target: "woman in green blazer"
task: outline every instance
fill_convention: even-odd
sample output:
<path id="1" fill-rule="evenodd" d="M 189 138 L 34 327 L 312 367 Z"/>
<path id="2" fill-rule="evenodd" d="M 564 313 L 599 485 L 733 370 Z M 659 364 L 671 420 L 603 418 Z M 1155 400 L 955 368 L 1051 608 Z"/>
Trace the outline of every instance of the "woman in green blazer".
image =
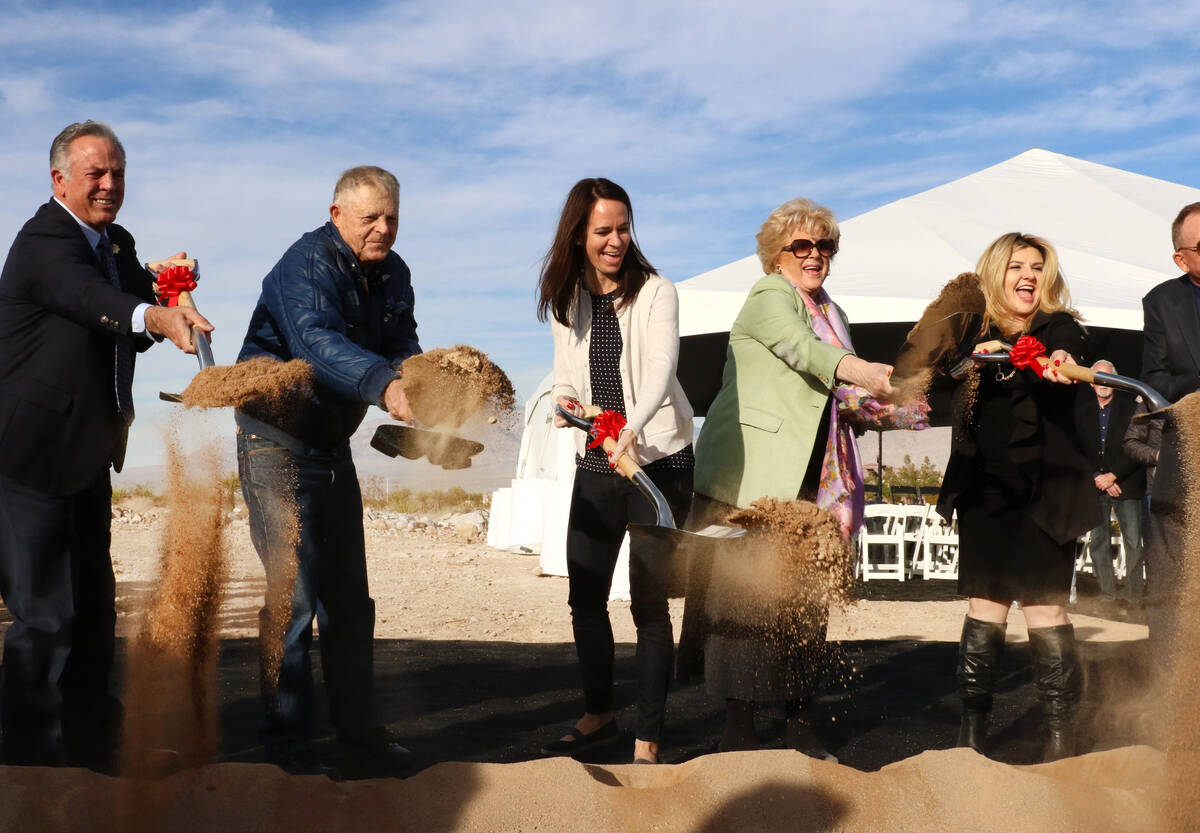
<path id="1" fill-rule="evenodd" d="M 863 500 L 861 469 L 853 430 L 838 414 L 833 395 L 839 381 L 859 386 L 872 396 L 886 400 L 893 392 L 888 365 L 864 361 L 854 354 L 844 314 L 822 288 L 841 237 L 832 211 L 798 197 L 772 211 L 757 236 L 757 251 L 766 275 L 752 288 L 732 328 L 721 388 L 709 411 L 696 444 L 695 497 L 689 525 L 698 529 L 761 497 L 810 500 L 833 513 L 848 541 L 861 521 Z M 708 692 L 727 699 L 722 750 L 756 748 L 753 701 L 784 700 L 788 719 L 786 737 L 789 746 L 815 756 L 832 759 L 811 732 L 804 711 L 804 699 L 814 679 L 816 659 L 824 644 L 825 623 L 798 622 L 790 637 L 779 639 L 778 611 L 764 610 L 764 620 L 773 620 L 765 630 L 725 620 L 707 600 L 720 596 L 719 578 L 709 587 L 712 561 L 698 556 L 693 563 L 680 648 L 680 676 L 703 667 Z"/>

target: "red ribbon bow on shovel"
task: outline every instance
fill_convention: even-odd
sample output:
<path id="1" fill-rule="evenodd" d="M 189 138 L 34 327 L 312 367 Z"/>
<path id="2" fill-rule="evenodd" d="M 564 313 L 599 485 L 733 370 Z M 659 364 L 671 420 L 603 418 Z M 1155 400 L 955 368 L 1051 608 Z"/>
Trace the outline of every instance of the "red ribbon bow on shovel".
<path id="1" fill-rule="evenodd" d="M 594 439 L 588 444 L 587 449 L 601 447 L 605 439 L 612 438 L 615 442 L 619 440 L 620 431 L 626 426 L 626 418 L 618 412 L 610 410 L 605 410 L 595 417 L 592 423 L 591 435 Z M 616 463 L 610 462 L 610 468 L 614 468 Z"/>
<path id="2" fill-rule="evenodd" d="M 189 292 L 195 289 L 197 285 L 194 273 L 188 266 L 174 265 L 162 270 L 156 277 L 158 301 L 161 306 L 177 306 L 179 294 L 185 291 Z"/>
<path id="3" fill-rule="evenodd" d="M 1019 369 L 1030 369 L 1040 373 L 1043 365 L 1036 360 L 1045 355 L 1046 347 L 1037 338 L 1030 335 L 1023 335 L 1015 343 L 1009 353 L 1009 357 L 1013 366 Z"/>

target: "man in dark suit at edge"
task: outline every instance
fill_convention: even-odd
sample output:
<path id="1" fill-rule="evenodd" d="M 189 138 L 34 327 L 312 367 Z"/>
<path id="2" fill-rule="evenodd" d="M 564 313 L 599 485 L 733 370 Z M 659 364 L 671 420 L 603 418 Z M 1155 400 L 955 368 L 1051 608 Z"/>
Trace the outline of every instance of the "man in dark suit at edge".
<path id="1" fill-rule="evenodd" d="M 67 126 L 51 144 L 50 169 L 53 196 L 17 234 L 0 275 L 0 594 L 14 619 L 4 637 L 0 710 L 5 764 L 110 766 L 121 709 L 108 687 L 114 649 L 115 583 L 110 555 L 110 464 L 119 472 L 133 411 L 131 389 L 134 355 L 164 337 L 191 353 L 191 326 L 210 332 L 213 326 L 192 308 L 154 306 L 153 274 L 138 263 L 133 237 L 114 222 L 124 197 L 125 152 L 109 126 L 90 121 Z"/>
<path id="2" fill-rule="evenodd" d="M 1142 379 L 1173 403 L 1200 389 L 1200 202 L 1182 207 L 1172 225 L 1173 260 L 1185 274 L 1158 285 L 1143 298 L 1144 324 Z M 1151 498 L 1150 524 L 1145 534 L 1147 572 L 1147 613 L 1152 643 L 1165 652 L 1174 633 L 1178 616 L 1179 594 L 1186 564 L 1195 555 L 1185 552 L 1184 526 L 1186 510 L 1184 467 L 1195 467 L 1196 461 L 1182 459 L 1179 426 L 1172 417 L 1163 423 L 1162 443 Z"/>

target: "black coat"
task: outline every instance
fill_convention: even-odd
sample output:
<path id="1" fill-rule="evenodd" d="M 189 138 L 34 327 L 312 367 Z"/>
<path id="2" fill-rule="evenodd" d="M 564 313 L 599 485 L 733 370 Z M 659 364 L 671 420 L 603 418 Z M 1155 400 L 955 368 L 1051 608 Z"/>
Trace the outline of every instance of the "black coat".
<path id="1" fill-rule="evenodd" d="M 1121 499 L 1141 499 L 1145 493 L 1145 468 L 1124 451 L 1123 442 L 1137 404 L 1136 395 L 1123 391 L 1115 391 L 1109 407 L 1109 421 L 1106 444 L 1102 454 L 1100 446 L 1099 417 L 1099 405 L 1093 388 L 1081 385 L 1076 405 L 1076 423 L 1081 444 L 1092 467 L 1092 473 L 1114 473 L 1122 493 Z"/>
<path id="2" fill-rule="evenodd" d="M 1011 462 L 1023 471 L 1033 485 L 1033 496 L 1028 515 L 1053 539 L 1063 545 L 1095 526 L 1096 490 L 1087 459 L 1079 444 L 1074 419 L 1074 387 L 1038 379 L 1032 370 L 1020 370 L 1024 382 L 1012 406 L 1024 433 L 1017 441 L 1007 437 L 984 437 L 976 428 L 976 413 L 990 405 L 981 394 L 975 403 L 962 382 L 955 391 L 954 418 L 951 452 L 944 476 L 937 511 L 948 520 L 960 496 L 973 487 L 984 466 L 979 447 L 982 441 L 1011 443 Z M 1087 352 L 1086 335 L 1075 319 L 1065 313 L 1036 313 L 1029 332 L 1045 345 L 1047 355 L 1060 348 L 1072 354 L 1078 362 Z M 985 365 L 981 373 L 996 373 L 995 365 Z M 993 337 L 989 333 L 979 340 Z"/>
<path id="3" fill-rule="evenodd" d="M 120 226 L 110 224 L 107 233 L 114 245 L 121 290 L 112 285 L 74 217 L 53 199 L 39 209 L 16 236 L 0 275 L 0 473 L 36 490 L 56 496 L 78 493 L 112 463 L 119 469 L 124 457 L 126 430 L 116 406 L 114 379 L 115 339 L 132 339 L 136 350 L 145 350 L 153 340 L 130 332 L 132 314 L 138 303 L 153 302 L 152 276 L 138 261 L 132 236 Z"/>
<path id="4" fill-rule="evenodd" d="M 1144 328 L 1143 333 L 1142 379 L 1172 402 L 1200 388 L 1200 319 L 1190 279 L 1186 274 L 1158 285 L 1143 297 Z"/>
<path id="5" fill-rule="evenodd" d="M 1143 299 L 1144 324 L 1143 339 L 1142 379 L 1173 403 L 1200 388 L 1200 320 L 1189 276 L 1183 275 L 1157 285 Z M 1152 504 L 1156 513 L 1170 513 L 1181 506 L 1186 487 L 1177 427 L 1168 419 L 1163 426 L 1160 457 L 1153 485 Z"/>

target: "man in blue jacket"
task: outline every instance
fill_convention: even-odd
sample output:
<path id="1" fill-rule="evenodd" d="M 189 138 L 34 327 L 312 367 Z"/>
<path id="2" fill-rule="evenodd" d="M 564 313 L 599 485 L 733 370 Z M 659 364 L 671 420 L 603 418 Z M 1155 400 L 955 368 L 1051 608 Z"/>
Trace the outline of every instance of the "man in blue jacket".
<path id="1" fill-rule="evenodd" d="M 280 648 L 265 637 L 284 635 L 277 679 L 264 669 L 262 691 L 266 715 L 262 738 L 269 759 L 294 773 L 334 773 L 319 761 L 313 745 L 314 701 L 310 653 L 313 618 L 318 620 L 322 662 L 331 720 L 348 761 L 394 772 L 408 766 L 412 755 L 383 728 L 377 712 L 373 678 L 374 603 L 368 592 L 360 490 L 348 442 L 370 405 L 377 405 L 398 420 L 412 420 L 400 380 L 402 360 L 420 352 L 413 309 L 414 298 L 409 267 L 391 248 L 397 233 L 399 185 L 392 173 L 366 165 L 343 172 L 335 188 L 329 222 L 296 241 L 265 278 L 238 361 L 268 356 L 283 361 L 300 358 L 312 365 L 313 393 L 299 408 L 278 414 L 236 411 L 239 472 L 250 519 L 252 539 L 268 576 L 267 602 L 259 617 L 265 659 Z M 290 595 L 290 617 L 271 601 Z"/>

